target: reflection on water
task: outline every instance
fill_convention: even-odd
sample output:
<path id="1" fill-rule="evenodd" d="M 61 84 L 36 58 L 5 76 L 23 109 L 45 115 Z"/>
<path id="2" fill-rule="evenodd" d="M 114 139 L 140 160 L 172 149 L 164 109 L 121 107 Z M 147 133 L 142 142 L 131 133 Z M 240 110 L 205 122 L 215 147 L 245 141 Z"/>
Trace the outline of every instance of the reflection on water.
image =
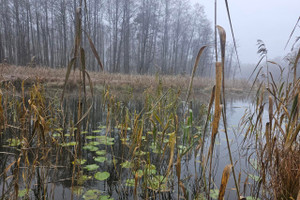
<path id="1" fill-rule="evenodd" d="M 58 146 L 55 153 L 51 151 L 50 161 L 45 163 L 45 167 L 39 163 L 35 174 L 29 182 L 31 186 L 29 193 L 30 199 L 41 199 L 41 190 L 47 190 L 45 198 L 50 199 L 72 199 L 91 199 L 107 195 L 116 199 L 132 199 L 134 194 L 134 184 L 136 179 L 140 182 L 145 179 L 145 174 L 139 178 L 135 173 L 143 167 L 149 174 L 152 188 L 148 187 L 146 193 L 141 186 L 137 192 L 140 198 L 177 199 L 178 184 L 175 167 L 169 178 L 167 188 L 159 188 L 164 192 L 157 192 L 154 178 L 164 174 L 168 169 L 170 157 L 170 150 L 165 147 L 170 143 L 170 135 L 165 137 L 166 141 L 162 141 L 162 146 L 158 148 L 150 144 L 133 150 L 130 144 L 132 137 L 130 136 L 133 127 L 121 127 L 127 115 L 135 116 L 143 110 L 146 99 L 138 100 L 139 99 L 122 100 L 121 102 L 113 101 L 116 105 L 108 107 L 101 96 L 96 96 L 88 120 L 83 122 L 82 146 L 83 148 L 81 161 L 85 163 L 74 172 L 73 163 L 74 149 L 70 143 L 76 131 L 71 129 L 65 130 L 59 130 L 51 135 L 60 142 L 60 134 L 64 134 L 65 146 Z M 246 109 L 252 109 L 249 100 L 228 97 L 227 102 L 227 121 L 229 129 L 229 138 L 234 161 L 236 161 L 236 172 L 241 172 L 241 186 L 246 177 L 245 172 L 249 168 L 245 159 L 245 155 L 241 155 L 242 132 L 238 129 L 239 121 L 244 115 Z M 1 173 L 0 184 L 0 197 L 8 194 L 14 180 L 9 175 L 16 175 L 12 167 L 8 169 L 10 163 L 14 162 L 21 150 L 16 147 L 7 146 L 7 142 L 10 138 L 9 134 L 4 133 L 1 137 L 0 146 Z M 190 198 L 195 198 L 194 194 L 202 187 L 203 178 L 201 177 L 202 169 L 199 158 L 192 152 L 183 157 L 181 164 L 181 178 Z M 214 185 L 219 187 L 221 181 L 222 171 L 226 165 L 230 164 L 224 131 L 222 124 L 220 125 L 214 162 Z M 204 117 L 203 112 L 203 103 L 199 100 L 195 101 L 190 105 L 195 123 L 193 128 L 185 128 L 183 123 L 180 128 L 189 130 L 197 134 L 203 124 Z M 64 105 L 65 119 L 67 124 L 73 124 L 77 119 L 78 99 L 69 97 Z M 24 160 L 20 164 L 19 176 L 20 191 L 25 188 L 21 177 L 26 173 L 26 168 L 22 169 Z M 109 177 L 103 181 L 96 180 L 94 176 L 97 172 L 109 172 Z M 145 137 L 138 138 L 143 141 L 152 140 L 157 137 L 150 133 Z M 183 105 L 177 109 L 178 118 L 184 118 Z M 226 199 L 235 198 L 235 192 L 228 189 Z M 132 152 L 139 153 L 143 159 L 132 160 Z M 235 188 L 231 177 L 227 188 Z M 29 154 L 30 163 L 34 161 L 36 154 Z M 150 160 L 154 167 L 147 166 L 146 160 Z M 146 124 L 143 131 L 147 131 L 151 124 Z M 172 162 L 176 163 L 177 158 L 176 152 Z M 130 123 L 139 126 L 138 122 L 129 121 Z M 72 179 L 73 175 L 82 181 Z M 89 197 L 87 191 L 94 192 Z M 164 185 L 163 179 L 159 187 Z M 85 176 L 85 181 L 79 178 Z M 114 111 L 108 110 L 118 108 Z M 92 171 L 92 167 L 97 168 Z M 131 163 L 134 167 L 130 168 Z M 45 181 L 42 177 L 46 177 Z"/>

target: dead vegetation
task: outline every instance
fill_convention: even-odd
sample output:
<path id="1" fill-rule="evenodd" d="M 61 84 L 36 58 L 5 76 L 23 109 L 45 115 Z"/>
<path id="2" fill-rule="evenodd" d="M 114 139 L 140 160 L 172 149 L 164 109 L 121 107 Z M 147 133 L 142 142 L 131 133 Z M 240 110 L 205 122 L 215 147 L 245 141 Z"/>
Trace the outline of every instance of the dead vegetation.
<path id="1" fill-rule="evenodd" d="M 128 89 L 133 91 L 142 91 L 147 88 L 151 87 L 156 88 L 160 82 L 167 88 L 178 88 L 182 90 L 187 90 L 190 80 L 190 76 L 186 75 L 173 75 L 175 76 L 168 75 L 164 76 L 154 75 L 137 75 L 115 74 L 104 72 L 88 72 L 91 78 L 95 88 L 101 88 L 105 85 L 110 87 L 113 90 Z M 25 81 L 25 85 L 32 83 L 36 80 L 37 76 L 41 82 L 46 84 L 48 88 L 62 89 L 64 84 L 65 79 L 66 69 L 55 69 L 43 67 L 26 67 L 0 64 L 0 82 L 5 82 L 10 81 L 15 83 Z M 215 83 L 213 78 L 195 77 L 193 81 L 193 89 L 195 93 L 202 92 L 209 93 L 212 87 Z M 227 88 L 227 91 L 237 94 L 245 94 L 245 91 L 249 91 L 249 83 L 245 80 L 228 80 L 226 84 Z M 80 79 L 78 71 L 71 71 L 67 86 L 69 90 L 76 88 Z"/>

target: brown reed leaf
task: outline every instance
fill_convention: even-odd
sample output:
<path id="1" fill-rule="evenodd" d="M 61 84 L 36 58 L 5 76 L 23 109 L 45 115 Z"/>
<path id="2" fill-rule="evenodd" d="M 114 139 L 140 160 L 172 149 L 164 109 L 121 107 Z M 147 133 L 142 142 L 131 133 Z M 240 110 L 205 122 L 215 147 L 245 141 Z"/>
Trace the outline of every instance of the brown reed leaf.
<path id="1" fill-rule="evenodd" d="M 296 57 L 293 68 L 294 70 L 294 83 L 293 81 L 294 87 L 296 85 L 297 77 L 297 65 L 300 58 L 300 47 L 299 49 Z"/>
<path id="2" fill-rule="evenodd" d="M 221 186 L 220 187 L 218 199 L 221 200 L 223 200 L 225 193 L 226 187 L 229 179 L 232 166 L 230 163 L 229 165 L 225 166 L 224 170 L 223 171 L 221 182 Z"/>
<path id="3" fill-rule="evenodd" d="M 85 32 L 88 38 L 89 43 L 92 51 L 98 63 L 98 64 L 103 72 L 104 68 L 99 55 L 92 40 L 87 32 Z"/>
<path id="4" fill-rule="evenodd" d="M 289 38 L 285 46 L 285 48 L 286 48 L 291 38 L 294 33 L 294 31 L 295 31 L 297 26 L 300 21 L 300 17 L 299 17 L 291 33 L 290 34 Z"/>
<path id="5" fill-rule="evenodd" d="M 215 98 L 215 106 L 214 117 L 212 125 L 212 136 L 213 142 L 218 131 L 219 124 L 221 113 L 221 109 L 220 105 L 221 105 L 220 101 L 221 97 L 221 92 L 222 74 L 222 65 L 220 62 L 216 63 L 216 81 Z"/>
<path id="6" fill-rule="evenodd" d="M 223 68 L 224 66 L 225 60 L 226 44 L 226 33 L 223 27 L 222 27 L 218 25 L 217 24 L 217 28 L 219 33 L 220 40 L 221 54 L 222 62 Z M 224 68 L 223 69 L 224 72 Z"/>
<path id="7" fill-rule="evenodd" d="M 237 58 L 238 65 L 241 72 L 241 70 L 240 62 L 238 54 L 236 41 L 233 28 L 231 17 L 228 3 L 228 0 L 225 0 L 226 8 L 229 21 L 230 25 L 231 32 L 233 40 L 235 50 Z"/>
<path id="8" fill-rule="evenodd" d="M 187 103 L 190 96 L 191 91 L 193 83 L 194 76 L 196 72 L 196 70 L 198 66 L 200 59 L 201 56 L 203 52 L 207 46 L 202 46 L 199 51 L 196 58 L 192 73 L 190 80 L 188 89 L 186 99 L 186 101 Z"/>
<path id="9" fill-rule="evenodd" d="M 176 138 L 175 132 L 174 132 L 170 134 L 169 138 L 170 154 L 170 158 L 168 166 L 167 173 L 166 172 L 167 176 L 168 176 L 171 170 L 173 163 L 174 157 L 174 153 Z"/>
<path id="10" fill-rule="evenodd" d="M 67 83 L 69 78 L 72 67 L 75 63 L 76 59 L 76 57 L 74 57 L 74 59 L 73 57 L 69 63 L 68 63 L 66 75 L 64 83 L 62 95 L 61 99 L 61 103 L 63 101 L 64 95 L 66 88 Z"/>

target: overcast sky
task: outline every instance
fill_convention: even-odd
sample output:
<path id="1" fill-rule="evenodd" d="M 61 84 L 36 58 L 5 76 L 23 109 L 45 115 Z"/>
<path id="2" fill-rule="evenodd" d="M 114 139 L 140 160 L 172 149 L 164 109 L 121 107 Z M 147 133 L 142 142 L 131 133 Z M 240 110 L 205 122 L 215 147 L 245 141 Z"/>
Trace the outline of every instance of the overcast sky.
<path id="1" fill-rule="evenodd" d="M 284 49 L 286 43 L 292 30 L 300 15 L 300 0 L 228 0 L 233 25 L 236 39 L 237 40 L 239 56 L 242 63 L 254 63 L 258 62 L 259 58 L 257 54 L 257 39 L 263 40 L 267 46 L 269 58 L 273 58 L 279 56 L 283 57 L 287 54 L 291 46 L 285 50 Z M 227 35 L 227 40 L 232 41 L 228 19 L 225 4 L 225 0 L 218 0 L 218 24 L 225 28 Z M 199 3 L 205 7 L 205 11 L 208 18 L 213 24 L 214 14 L 214 0 L 190 0 L 194 3 Z M 300 29 L 299 26 L 291 41 L 294 42 L 296 36 L 300 36 Z"/>

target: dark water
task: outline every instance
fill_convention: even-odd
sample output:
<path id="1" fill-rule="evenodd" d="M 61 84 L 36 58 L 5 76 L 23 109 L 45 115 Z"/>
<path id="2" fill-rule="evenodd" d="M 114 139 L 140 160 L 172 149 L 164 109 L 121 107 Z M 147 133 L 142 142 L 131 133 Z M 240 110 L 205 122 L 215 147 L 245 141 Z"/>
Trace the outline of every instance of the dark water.
<path id="1" fill-rule="evenodd" d="M 87 180 L 82 184 L 77 184 L 72 188 L 72 177 L 74 148 L 70 147 L 60 147 L 58 161 L 54 152 L 51 156 L 52 162 L 56 166 L 51 166 L 45 169 L 41 163 L 36 170 L 36 174 L 32 179 L 29 194 L 29 199 L 38 199 L 42 197 L 49 199 L 87 199 L 104 199 L 105 196 L 117 199 L 133 199 L 134 187 L 127 185 L 127 180 L 135 178 L 131 169 L 125 168 L 120 164 L 131 160 L 132 156 L 129 153 L 133 151 L 128 144 L 124 144 L 120 139 L 120 128 L 113 123 L 109 124 L 109 129 L 105 128 L 108 123 L 107 118 L 108 111 L 101 96 L 95 98 L 88 122 L 83 123 L 82 129 L 87 130 L 87 134 L 82 134 L 83 146 L 91 142 L 98 142 L 99 138 L 88 139 L 88 136 L 101 136 L 111 138 L 112 142 L 110 145 L 103 143 L 93 145 L 99 150 L 105 150 L 105 155 L 100 156 L 107 159 L 103 162 L 95 162 L 96 152 L 89 149 L 83 149 L 81 158 L 87 161 L 81 166 L 81 173 L 93 178 Z M 247 163 L 248 156 L 242 148 L 243 133 L 239 126 L 240 119 L 244 116 L 246 110 L 251 108 L 251 104 L 249 100 L 241 98 L 227 98 L 227 118 L 230 146 L 235 164 L 236 173 L 241 172 L 241 188 L 248 174 L 255 172 Z M 194 151 L 192 151 L 181 160 L 181 178 L 190 198 L 195 198 L 194 194 L 200 189 L 199 181 L 204 179 L 200 175 L 202 169 L 200 165 L 199 156 L 194 158 Z M 3 176 L 4 169 L 8 167 L 10 163 L 14 162 L 16 157 L 20 152 L 19 148 L 7 146 L 9 135 L 5 133 L 1 135 L 0 150 L 0 160 L 1 164 L 0 175 L 0 198 L 9 196 L 9 189 L 15 187 L 10 185 L 13 181 L 12 177 L 6 178 L 14 173 L 13 168 L 7 171 L 7 177 Z M 230 163 L 227 145 L 222 122 L 219 128 L 219 133 L 217 139 L 213 164 L 213 172 L 214 182 L 212 188 L 217 188 L 220 186 L 223 168 Z M 174 166 L 173 172 L 168 181 L 168 187 L 165 192 L 157 193 L 149 188 L 148 194 L 150 199 L 177 199 L 178 185 Z M 151 153 L 144 155 L 143 160 L 150 159 L 152 164 L 156 166 L 156 174 L 163 174 L 167 170 L 169 158 L 168 154 L 158 154 L 151 150 L 147 149 L 142 149 Z M 119 116 L 125 115 L 126 107 L 130 111 L 142 111 L 144 103 L 143 100 L 132 99 L 130 100 L 123 100 L 119 105 Z M 65 107 L 66 121 L 68 123 L 76 121 L 77 117 L 77 108 L 78 102 L 77 98 L 67 98 L 68 103 Z M 192 106 L 194 120 L 203 125 L 203 117 L 199 111 L 203 106 L 200 101 L 195 101 Z M 226 195 L 226 199 L 235 199 L 236 195 L 235 190 L 230 190 L 235 187 L 231 174 L 227 188 Z M 101 181 L 95 179 L 94 176 L 98 172 L 108 172 L 110 175 L 108 179 Z M 21 177 L 25 170 L 21 164 L 21 170 L 19 170 L 19 189 L 22 190 L 25 188 Z M 137 192 L 138 199 L 146 199 L 146 191 L 140 187 Z M 93 171 L 89 171 L 83 167 L 94 164 L 99 167 Z M 252 180 L 248 179 L 250 183 L 245 195 L 249 195 Z M 95 192 L 94 198 L 86 193 L 92 190 Z M 72 131 L 65 130 L 66 134 L 71 133 L 72 136 Z M 66 142 L 73 140 L 66 137 Z M 78 189 L 82 192 L 72 192 Z M 56 132 L 51 134 L 56 137 Z M 128 129 L 128 135 L 130 135 L 130 129 Z M 176 162 L 176 155 L 173 161 Z M 44 175 L 45 178 L 38 177 Z M 46 194 L 46 196 L 41 195 L 41 193 Z M 207 152 L 208 151 L 204 151 L 204 156 Z"/>

